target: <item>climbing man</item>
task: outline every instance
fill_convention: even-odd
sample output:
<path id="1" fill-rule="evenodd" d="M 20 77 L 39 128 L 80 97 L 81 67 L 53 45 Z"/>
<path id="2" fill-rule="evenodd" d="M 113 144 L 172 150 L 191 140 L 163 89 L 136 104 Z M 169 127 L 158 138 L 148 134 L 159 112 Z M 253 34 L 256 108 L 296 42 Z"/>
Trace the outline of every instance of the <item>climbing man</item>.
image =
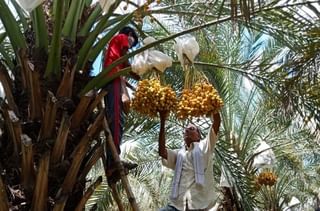
<path id="1" fill-rule="evenodd" d="M 126 81 L 124 77 L 117 77 L 107 84 L 104 89 L 107 91 L 107 95 L 105 97 L 105 104 L 107 111 L 107 118 L 115 146 L 117 150 L 118 154 L 120 154 L 120 146 L 123 134 L 123 129 L 124 125 L 125 115 L 128 114 L 130 107 L 130 100 L 126 85 Z M 126 26 L 119 31 L 119 33 L 112 38 L 109 43 L 104 57 L 104 62 L 103 67 L 106 68 L 115 61 L 125 55 L 131 47 L 134 47 L 138 42 L 138 37 L 134 29 L 128 26 Z M 119 172 L 113 158 L 110 150 L 107 150 L 107 176 L 111 182 L 116 182 L 119 178 Z M 107 75 L 108 78 L 112 76 L 122 69 L 130 66 L 129 62 L 127 61 L 113 68 Z M 121 161 L 126 171 L 137 167 L 137 164 L 133 164 L 128 162 Z M 138 76 L 131 73 L 129 73 L 137 79 Z"/>

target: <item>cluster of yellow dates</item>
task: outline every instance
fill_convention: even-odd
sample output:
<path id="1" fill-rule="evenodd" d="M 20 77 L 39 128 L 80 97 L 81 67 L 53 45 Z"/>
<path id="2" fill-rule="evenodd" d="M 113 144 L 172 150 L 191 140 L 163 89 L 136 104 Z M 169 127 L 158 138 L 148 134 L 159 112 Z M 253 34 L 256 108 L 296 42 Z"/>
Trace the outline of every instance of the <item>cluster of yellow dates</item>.
<path id="1" fill-rule="evenodd" d="M 216 90 L 211 84 L 207 83 L 197 83 L 190 89 L 184 89 L 181 96 L 180 100 L 178 100 L 174 91 L 171 87 L 165 86 L 161 86 L 159 80 L 155 79 L 146 79 L 139 82 L 135 95 L 131 105 L 133 109 L 140 113 L 151 117 L 155 117 L 159 111 L 170 111 L 175 112 L 176 116 L 180 119 L 185 119 L 191 117 L 197 117 L 204 116 L 208 114 L 218 112 L 221 107 L 223 106 L 223 102 Z"/>
<path id="2" fill-rule="evenodd" d="M 179 119 L 185 119 L 189 117 L 197 117 L 204 116 L 211 113 L 215 113 L 219 111 L 223 105 L 223 102 L 219 95 L 217 91 L 211 84 L 207 83 L 197 83 L 190 89 L 184 89 L 180 100 L 177 107 L 176 114 Z"/>
<path id="3" fill-rule="evenodd" d="M 135 110 L 140 113 L 151 117 L 155 117 L 159 111 L 173 111 L 176 107 L 177 103 L 177 99 L 175 91 L 171 87 L 167 86 L 161 86 L 160 81 L 156 79 L 152 79 L 148 80 L 146 79 L 140 81 L 138 85 L 137 89 L 135 93 L 135 96 L 131 103 L 131 107 Z"/>
<path id="4" fill-rule="evenodd" d="M 265 172 L 262 172 L 258 175 L 256 179 L 258 184 L 261 185 L 269 186 L 273 186 L 276 182 L 277 181 L 277 177 L 273 172 L 267 171 L 263 171 Z"/>

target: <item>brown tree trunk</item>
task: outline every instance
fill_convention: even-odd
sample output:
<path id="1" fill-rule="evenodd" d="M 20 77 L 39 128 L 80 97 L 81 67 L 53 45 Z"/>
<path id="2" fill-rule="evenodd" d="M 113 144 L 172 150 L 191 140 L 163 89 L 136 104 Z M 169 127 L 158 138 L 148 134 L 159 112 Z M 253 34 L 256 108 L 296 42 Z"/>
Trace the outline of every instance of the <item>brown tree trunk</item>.
<path id="1" fill-rule="evenodd" d="M 2 103 L 1 114 L 4 119 L 6 128 L 0 128 L 4 132 L 0 138 L 0 169 L 3 178 L 0 182 L 0 210 L 49 210 L 80 210 L 99 182 L 91 186 L 90 191 L 85 192 L 86 182 L 85 178 L 92 166 L 96 163 L 103 153 L 100 142 L 92 142 L 103 129 L 104 109 L 97 115 L 93 112 L 99 100 L 107 93 L 103 92 L 96 96 L 96 92 L 91 92 L 80 99 L 76 95 L 68 99 L 64 97 L 57 98 L 53 93 L 57 92 L 57 88 L 67 86 L 53 81 L 52 84 L 48 83 L 33 70 L 25 51 L 21 51 L 20 57 L 24 61 L 21 73 L 14 82 L 0 70 L 0 81 L 6 85 L 5 91 L 8 96 L 12 96 L 7 102 L 11 104 Z M 11 86 L 25 87 L 27 99 L 21 97 L 22 92 L 12 92 Z M 83 87 L 74 87 L 77 93 Z M 72 83 L 67 80 L 62 80 L 61 83 Z M 49 93 L 42 97 L 41 93 Z M 69 77 L 72 81 L 75 77 Z M 77 101 L 78 105 L 74 106 Z"/>

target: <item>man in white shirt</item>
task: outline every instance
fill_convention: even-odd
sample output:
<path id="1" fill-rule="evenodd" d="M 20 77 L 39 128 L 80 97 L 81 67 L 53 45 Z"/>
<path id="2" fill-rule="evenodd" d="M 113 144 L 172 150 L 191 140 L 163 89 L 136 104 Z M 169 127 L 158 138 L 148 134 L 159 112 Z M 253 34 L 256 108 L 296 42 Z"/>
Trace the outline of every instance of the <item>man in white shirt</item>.
<path id="1" fill-rule="evenodd" d="M 213 166 L 212 162 L 214 149 L 217 138 L 216 136 L 219 130 L 221 119 L 219 113 L 214 114 L 212 115 L 213 123 L 210 128 L 207 136 L 204 140 L 200 140 L 200 131 L 195 125 L 189 124 L 184 131 L 184 141 L 186 146 L 179 150 L 171 150 L 166 148 L 165 141 L 165 122 L 167 114 L 163 113 L 160 113 L 160 118 L 161 122 L 159 138 L 159 154 L 162 158 L 163 165 L 175 171 L 173 181 L 169 204 L 164 208 L 160 209 L 160 211 L 192 210 L 196 211 L 208 210 L 215 205 L 218 197 L 213 184 L 214 180 L 213 175 Z"/>

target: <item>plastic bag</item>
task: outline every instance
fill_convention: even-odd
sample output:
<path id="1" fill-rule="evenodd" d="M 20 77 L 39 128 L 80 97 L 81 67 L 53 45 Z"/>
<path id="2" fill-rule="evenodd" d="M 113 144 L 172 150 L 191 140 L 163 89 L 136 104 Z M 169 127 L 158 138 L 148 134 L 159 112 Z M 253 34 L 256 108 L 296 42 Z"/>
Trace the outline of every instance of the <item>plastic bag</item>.
<path id="1" fill-rule="evenodd" d="M 27 11 L 30 12 L 38 6 L 43 2 L 45 1 L 43 0 L 18 0 L 19 3 L 22 8 Z"/>
<path id="2" fill-rule="evenodd" d="M 299 205 L 300 207 L 301 202 L 294 196 L 293 196 L 290 201 L 287 205 L 283 210 L 284 211 L 289 211 L 298 210 Z"/>
<path id="3" fill-rule="evenodd" d="M 148 62 L 150 66 L 162 72 L 164 72 L 168 67 L 172 66 L 172 60 L 170 57 L 163 53 L 157 50 L 150 50 L 148 53 Z"/>
<path id="4" fill-rule="evenodd" d="M 174 46 L 176 52 L 178 56 L 178 58 L 182 65 L 184 65 L 185 62 L 183 56 L 185 55 L 190 62 L 193 63 L 195 58 L 198 54 L 200 50 L 199 46 L 195 38 L 196 37 L 194 37 L 190 35 L 186 35 L 182 37 L 176 39 L 176 42 Z"/>
<path id="5" fill-rule="evenodd" d="M 257 168 L 267 167 L 271 167 L 275 162 L 276 158 L 274 153 L 270 146 L 265 142 L 261 140 L 260 144 L 254 152 L 254 154 L 257 154 L 255 157 L 254 156 L 253 166 Z M 258 154 L 256 153 L 260 153 Z"/>
<path id="6" fill-rule="evenodd" d="M 299 199 L 294 196 L 293 196 L 288 204 L 290 208 L 291 207 L 301 204 L 299 203 L 301 203 Z"/>
<path id="7" fill-rule="evenodd" d="M 131 64 L 132 70 L 133 72 L 139 75 L 142 75 L 147 72 L 151 68 L 147 61 L 148 57 L 148 50 L 145 51 L 134 56 L 133 60 Z"/>
<path id="8" fill-rule="evenodd" d="M 99 2 L 104 14 L 108 13 L 108 12 L 110 8 L 115 2 L 115 0 L 99 0 Z"/>
<path id="9" fill-rule="evenodd" d="M 154 48 L 150 48 L 134 56 L 131 66 L 132 67 L 132 71 L 140 75 L 141 75 L 154 68 L 162 72 L 164 72 L 166 68 L 172 66 L 172 60 L 170 57 L 163 53 L 157 50 L 154 50 Z M 143 40 L 143 44 L 146 45 L 156 41 L 153 37 L 148 37 Z"/>
<path id="10" fill-rule="evenodd" d="M 156 39 L 152 37 L 147 37 L 143 40 L 143 44 L 146 45 L 150 44 L 156 41 Z M 151 47 L 150 49 L 152 49 Z"/>

